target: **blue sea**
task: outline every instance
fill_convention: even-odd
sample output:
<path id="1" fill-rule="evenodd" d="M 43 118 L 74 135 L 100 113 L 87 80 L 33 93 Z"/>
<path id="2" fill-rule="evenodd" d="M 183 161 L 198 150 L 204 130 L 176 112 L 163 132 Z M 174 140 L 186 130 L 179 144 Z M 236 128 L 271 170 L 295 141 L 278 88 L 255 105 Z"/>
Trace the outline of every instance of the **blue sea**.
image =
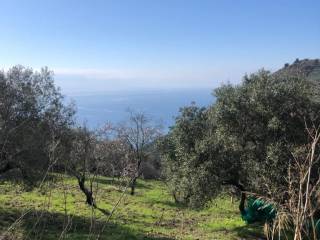
<path id="1" fill-rule="evenodd" d="M 67 95 L 67 100 L 71 99 L 76 102 L 77 112 L 76 116 L 78 123 L 86 123 L 90 128 L 94 128 L 102 126 L 107 122 L 116 123 L 125 121 L 128 117 L 128 109 L 135 111 L 143 112 L 154 121 L 163 125 L 165 131 L 168 131 L 169 126 L 173 125 L 175 117 L 179 114 L 179 108 L 185 106 L 189 105 L 194 102 L 199 106 L 207 106 L 213 102 L 212 89 L 178 89 L 173 90 L 142 90 L 103 92 L 99 93 L 73 94 Z"/>

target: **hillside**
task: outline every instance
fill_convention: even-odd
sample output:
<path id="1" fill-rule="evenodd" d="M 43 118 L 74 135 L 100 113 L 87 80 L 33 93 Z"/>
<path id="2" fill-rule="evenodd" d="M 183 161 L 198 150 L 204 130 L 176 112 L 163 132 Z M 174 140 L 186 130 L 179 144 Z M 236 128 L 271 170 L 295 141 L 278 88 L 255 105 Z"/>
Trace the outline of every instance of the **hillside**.
<path id="1" fill-rule="evenodd" d="M 291 64 L 286 63 L 283 68 L 282 68 L 274 73 L 277 74 L 301 74 L 306 76 L 311 80 L 316 81 L 320 81 L 320 59 L 311 59 L 313 60 L 307 59 L 305 59 L 301 60 L 297 59 Z"/>
<path id="2" fill-rule="evenodd" d="M 100 239 L 116 240 L 135 239 L 163 240 L 178 239 L 217 239 L 221 240 L 250 239 L 257 239 L 259 230 L 248 226 L 241 220 L 238 210 L 237 203 L 231 203 L 230 197 L 220 198 L 211 204 L 206 209 L 197 211 L 188 209 L 175 205 L 162 182 L 156 181 L 139 181 L 136 197 L 128 194 L 122 195 L 118 181 L 112 182 L 110 178 L 98 177 L 99 189 L 97 199 L 97 203 L 100 208 L 110 211 L 122 196 L 124 196 L 108 224 L 108 217 L 99 211 L 92 211 L 84 202 L 83 194 L 78 190 L 76 181 L 68 177 L 64 177 L 59 180 L 45 184 L 44 189 L 34 189 L 30 191 L 24 191 L 21 187 L 7 183 L 0 183 L 0 232 L 13 237 L 9 239 L 33 239 L 57 239 L 61 237 L 65 239 L 95 239 L 100 234 Z M 45 189 L 51 189 L 48 194 L 44 194 Z M 8 226 L 12 227 L 7 231 Z"/>

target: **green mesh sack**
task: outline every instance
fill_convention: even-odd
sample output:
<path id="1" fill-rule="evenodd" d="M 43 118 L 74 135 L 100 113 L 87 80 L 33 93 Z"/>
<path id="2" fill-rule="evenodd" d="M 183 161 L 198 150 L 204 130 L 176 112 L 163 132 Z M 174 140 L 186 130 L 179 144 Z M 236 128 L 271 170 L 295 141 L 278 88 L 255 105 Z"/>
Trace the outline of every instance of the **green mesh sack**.
<path id="1" fill-rule="evenodd" d="M 270 203 L 266 203 L 264 200 L 255 198 L 256 197 L 249 197 L 247 200 L 247 206 L 243 212 L 241 214 L 242 219 L 248 223 L 249 224 L 257 222 L 270 222 L 274 219 L 276 215 L 276 211 L 275 207 L 271 204 Z"/>
<path id="2" fill-rule="evenodd" d="M 316 222 L 315 227 L 318 239 L 320 239 L 320 220 L 319 218 Z"/>

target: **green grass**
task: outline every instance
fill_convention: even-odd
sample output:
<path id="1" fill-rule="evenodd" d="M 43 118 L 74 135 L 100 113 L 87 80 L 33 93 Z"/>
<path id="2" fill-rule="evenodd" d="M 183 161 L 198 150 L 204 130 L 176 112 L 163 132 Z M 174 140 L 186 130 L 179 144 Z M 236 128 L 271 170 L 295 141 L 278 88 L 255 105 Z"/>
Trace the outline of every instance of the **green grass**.
<path id="1" fill-rule="evenodd" d="M 231 203 L 229 197 L 221 197 L 209 204 L 207 208 L 198 211 L 189 209 L 182 206 L 177 206 L 167 191 L 165 184 L 159 181 L 139 180 L 136 195 L 132 196 L 126 192 L 109 222 L 106 224 L 108 216 L 97 210 L 94 211 L 84 203 L 84 196 L 79 190 L 74 179 L 63 176 L 63 180 L 47 183 L 42 190 L 36 189 L 25 191 L 19 185 L 7 183 L 0 183 L 0 232 L 13 235 L 15 239 L 19 238 L 24 239 L 59 239 L 64 228 L 68 228 L 63 237 L 67 239 L 96 239 L 100 232 L 100 239 L 116 240 L 135 239 L 163 240 L 178 239 L 217 239 L 221 240 L 244 239 L 258 239 L 262 228 L 247 226 L 241 219 L 237 207 L 237 203 Z M 110 211 L 114 205 L 122 195 L 118 182 L 113 182 L 108 178 L 99 177 L 98 182 L 98 193 L 96 197 L 98 207 Z M 8 231 L 8 227 L 25 212 L 25 216 Z"/>

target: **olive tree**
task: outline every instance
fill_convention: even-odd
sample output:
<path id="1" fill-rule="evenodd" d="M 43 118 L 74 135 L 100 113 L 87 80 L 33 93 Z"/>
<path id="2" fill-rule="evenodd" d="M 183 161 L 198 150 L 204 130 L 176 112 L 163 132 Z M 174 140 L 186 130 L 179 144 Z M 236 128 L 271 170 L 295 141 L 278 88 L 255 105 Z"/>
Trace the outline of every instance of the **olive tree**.
<path id="1" fill-rule="evenodd" d="M 287 172 L 289 161 L 296 148 L 306 144 L 308 140 L 304 126 L 314 124 L 318 125 L 320 106 L 312 92 L 312 83 L 303 78 L 293 75 L 273 75 L 266 71 L 261 71 L 250 76 L 246 76 L 242 84 L 234 87 L 229 85 L 221 87 L 215 91 L 216 103 L 210 110 L 210 120 L 216 127 L 214 136 L 220 141 L 224 142 L 224 148 L 229 149 L 235 152 L 239 155 L 238 164 L 240 165 L 239 169 L 243 171 L 239 176 L 238 183 L 241 182 L 246 185 L 246 190 L 262 194 L 265 196 L 276 196 L 278 192 L 285 192 L 285 177 Z"/>
<path id="2" fill-rule="evenodd" d="M 50 146 L 59 139 L 63 139 L 64 133 L 73 123 L 73 106 L 66 106 L 63 102 L 63 97 L 58 89 L 54 84 L 53 73 L 48 68 L 44 68 L 39 71 L 35 71 L 31 69 L 20 66 L 15 66 L 8 70 L 0 72 L 0 174 L 4 174 L 9 171 L 15 169 L 21 173 L 24 180 L 28 180 L 28 182 L 43 175 L 52 164 L 50 161 Z"/>
<path id="3" fill-rule="evenodd" d="M 176 118 L 176 122 L 166 137 L 162 139 L 159 144 L 159 148 L 162 153 L 164 164 L 164 168 L 163 170 L 169 187 L 176 202 L 182 202 L 194 205 L 204 201 L 209 194 L 207 193 L 215 189 L 207 188 L 206 187 L 209 180 L 207 171 L 211 168 L 210 163 L 207 161 L 208 157 L 202 143 L 205 137 L 207 129 L 207 112 L 205 108 L 199 108 L 193 104 L 192 106 L 186 107 L 180 109 L 180 115 Z"/>
<path id="4" fill-rule="evenodd" d="M 286 185 L 285 177 L 289 166 L 289 160 L 296 149 L 306 144 L 308 140 L 305 130 L 305 125 L 319 125 L 319 117 L 320 106 L 312 82 L 298 76 L 275 74 L 263 70 L 258 73 L 246 76 L 240 86 L 225 85 L 215 90 L 214 94 L 216 101 L 207 110 L 192 106 L 182 109 L 180 114 L 177 118 L 176 122 L 163 142 L 161 150 L 165 164 L 165 172 L 169 185 L 176 195 L 177 199 L 192 206 L 200 206 L 220 192 L 221 188 L 226 185 L 233 185 L 243 192 L 242 197 L 243 201 L 245 197 L 244 191 L 250 191 L 265 196 L 278 196 L 282 199 L 283 195 L 278 193 L 285 191 Z M 244 201 L 241 202 L 240 209 L 244 207 Z"/>

